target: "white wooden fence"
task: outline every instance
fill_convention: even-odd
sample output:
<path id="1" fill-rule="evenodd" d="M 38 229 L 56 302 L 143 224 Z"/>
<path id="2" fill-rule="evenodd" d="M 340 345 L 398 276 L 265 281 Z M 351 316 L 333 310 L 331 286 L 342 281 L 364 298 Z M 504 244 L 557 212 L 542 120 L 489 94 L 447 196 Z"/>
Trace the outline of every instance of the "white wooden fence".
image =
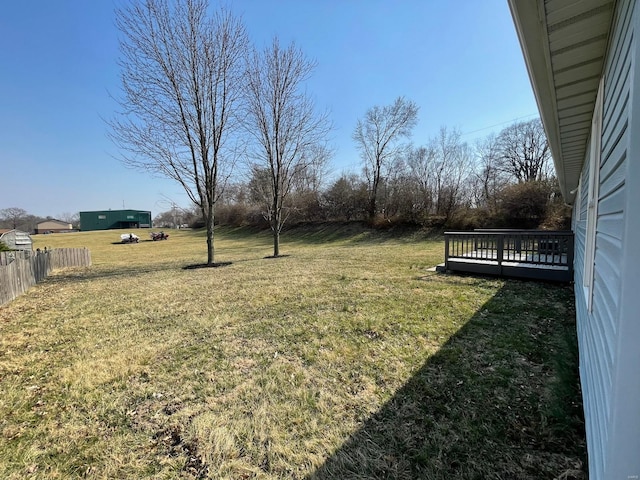
<path id="1" fill-rule="evenodd" d="M 0 305 L 7 303 L 28 290 L 32 286 L 46 278 L 52 270 L 69 267 L 91 266 L 91 252 L 85 248 L 62 248 L 42 251 L 22 251 L 0 252 Z"/>

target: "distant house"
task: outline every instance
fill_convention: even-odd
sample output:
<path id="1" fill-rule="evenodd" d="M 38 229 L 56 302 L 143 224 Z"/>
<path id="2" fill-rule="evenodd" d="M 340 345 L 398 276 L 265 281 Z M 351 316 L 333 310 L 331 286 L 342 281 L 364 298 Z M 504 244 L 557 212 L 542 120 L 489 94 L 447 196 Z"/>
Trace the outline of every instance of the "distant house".
<path id="1" fill-rule="evenodd" d="M 73 227 L 72 224 L 58 220 L 52 219 L 37 223 L 35 234 L 52 233 L 60 233 L 73 231 Z"/>
<path id="2" fill-rule="evenodd" d="M 572 226 L 575 233 L 574 271 L 580 374 L 586 424 L 590 479 L 640 479 L 640 271 L 640 214 L 640 69 L 640 3 L 633 0 L 596 0 L 568 1 L 546 0 L 509 0 L 510 6 L 541 115 L 550 144 L 557 174 L 565 201 L 573 206 Z"/>
<path id="3" fill-rule="evenodd" d="M 80 212 L 80 230 L 85 231 L 117 229 L 151 228 L 151 211 L 130 210 L 123 210 L 90 211 Z"/>
<path id="4" fill-rule="evenodd" d="M 25 232 L 17 230 L 9 230 L 9 231 L 0 235 L 0 242 L 4 243 L 9 249 L 14 250 L 32 251 L 32 240 L 29 234 Z"/>

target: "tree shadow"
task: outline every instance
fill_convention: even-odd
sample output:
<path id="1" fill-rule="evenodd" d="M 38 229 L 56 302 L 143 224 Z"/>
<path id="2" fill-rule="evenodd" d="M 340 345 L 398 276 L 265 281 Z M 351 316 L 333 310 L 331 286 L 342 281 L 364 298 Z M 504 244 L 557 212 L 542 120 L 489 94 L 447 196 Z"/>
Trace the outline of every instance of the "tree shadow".
<path id="1" fill-rule="evenodd" d="M 464 327 L 454 334 L 404 385 L 306 480 L 351 479 L 497 479 L 586 478 L 586 452 L 584 426 L 577 368 L 577 352 L 572 290 L 568 287 L 534 282 L 509 281 L 495 296 L 480 308 Z"/>
<path id="2" fill-rule="evenodd" d="M 207 268 L 218 268 L 230 266 L 237 263 L 252 262 L 261 260 L 260 256 L 255 258 L 234 259 L 233 261 L 217 262 L 213 264 L 202 263 L 198 264 L 160 263 L 155 263 L 144 266 L 138 266 L 126 268 L 122 267 L 105 268 L 81 267 L 76 267 L 58 272 L 55 272 L 42 281 L 52 284 L 61 284 L 87 281 L 108 278 L 116 279 L 125 278 L 133 280 L 138 280 L 148 274 L 167 271 L 196 270 Z"/>
<path id="3" fill-rule="evenodd" d="M 376 228 L 363 221 L 328 221 L 317 223 L 302 223 L 286 226 L 282 233 L 287 243 L 298 243 L 308 245 L 321 245 L 342 242 L 348 245 L 378 245 L 390 242 L 397 243 L 413 243 L 418 240 L 431 239 L 440 240 L 442 236 L 440 230 L 428 229 L 415 225 L 398 224 L 385 228 Z"/>
<path id="4" fill-rule="evenodd" d="M 192 264 L 182 267 L 183 270 L 204 269 L 205 268 L 219 268 L 228 266 L 232 265 L 233 262 L 229 261 L 226 262 L 203 263 L 197 264 Z"/>
<path id="5" fill-rule="evenodd" d="M 112 279 L 124 278 L 137 279 L 142 276 L 152 273 L 173 270 L 178 270 L 182 268 L 182 265 L 168 264 L 154 264 L 143 267 L 125 268 L 94 269 L 93 267 L 75 267 L 61 271 L 55 271 L 42 282 L 53 284 L 58 283 L 62 284 L 66 283 L 81 282 L 105 278 L 114 278 Z"/>
<path id="6" fill-rule="evenodd" d="M 311 245 L 326 244 L 348 240 L 361 235 L 368 230 L 364 222 L 357 222 L 332 222 L 306 223 L 300 223 L 292 225 L 286 225 L 282 233 L 284 238 L 288 238 L 288 242 L 294 242 Z"/>

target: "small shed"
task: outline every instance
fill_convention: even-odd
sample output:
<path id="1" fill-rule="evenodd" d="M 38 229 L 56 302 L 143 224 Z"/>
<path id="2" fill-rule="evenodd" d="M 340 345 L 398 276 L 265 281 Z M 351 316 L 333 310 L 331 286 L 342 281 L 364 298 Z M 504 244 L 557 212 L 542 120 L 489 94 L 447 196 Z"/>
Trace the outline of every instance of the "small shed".
<path id="1" fill-rule="evenodd" d="M 62 221 L 54 219 L 51 219 L 38 223 L 36 227 L 36 234 L 53 233 L 57 233 L 70 232 L 74 230 L 72 224 Z"/>
<path id="2" fill-rule="evenodd" d="M 32 251 L 32 241 L 31 236 L 27 233 L 22 231 L 16 230 L 11 230 L 1 235 L 0 236 L 0 242 L 4 243 L 7 247 L 13 250 Z"/>

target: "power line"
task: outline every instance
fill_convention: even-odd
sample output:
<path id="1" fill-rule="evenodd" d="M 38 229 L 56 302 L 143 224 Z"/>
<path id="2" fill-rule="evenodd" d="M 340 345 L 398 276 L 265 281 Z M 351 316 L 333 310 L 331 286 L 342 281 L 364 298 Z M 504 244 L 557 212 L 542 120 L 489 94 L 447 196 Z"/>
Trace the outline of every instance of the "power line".
<path id="1" fill-rule="evenodd" d="M 534 113 L 519 117 L 499 123 L 478 129 L 473 131 L 462 133 L 461 136 L 465 136 L 493 128 L 510 123 L 516 122 L 516 121 L 528 118 L 535 116 L 538 116 L 538 113 Z"/>

